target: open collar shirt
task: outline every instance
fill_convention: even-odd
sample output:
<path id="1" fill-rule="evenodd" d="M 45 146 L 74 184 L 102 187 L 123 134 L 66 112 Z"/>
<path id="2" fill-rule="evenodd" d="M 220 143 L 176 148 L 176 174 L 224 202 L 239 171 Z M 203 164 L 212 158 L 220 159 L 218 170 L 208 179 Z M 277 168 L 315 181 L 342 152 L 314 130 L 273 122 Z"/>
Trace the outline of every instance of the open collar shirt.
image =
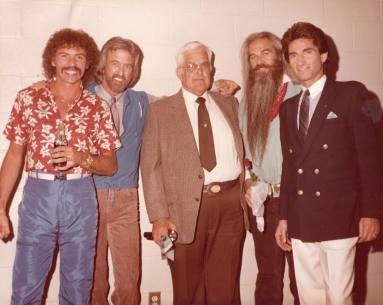
<path id="1" fill-rule="evenodd" d="M 51 151 L 54 147 L 55 138 L 58 132 L 58 126 L 63 124 L 65 128 L 66 138 L 69 146 L 73 147 L 78 151 L 84 152 L 88 151 L 93 155 L 98 155 L 106 151 L 114 150 L 120 147 L 121 143 L 115 130 L 108 105 L 100 98 L 86 90 L 83 90 L 82 94 L 78 100 L 71 106 L 65 118 L 61 118 L 59 110 L 52 93 L 48 88 L 49 80 L 44 87 L 40 88 L 29 87 L 20 91 L 17 95 L 10 117 L 4 131 L 4 133 L 7 139 L 19 145 L 26 145 L 27 149 L 26 160 L 26 171 L 34 171 L 52 173 L 58 173 L 51 160 Z M 90 173 L 78 166 L 71 169 L 66 173 Z"/>
<path id="2" fill-rule="evenodd" d="M 119 123 L 118 121 L 119 127 L 119 135 L 121 136 L 123 133 L 124 129 L 123 120 L 124 102 L 124 98 L 126 91 L 124 91 L 116 96 L 115 97 L 116 101 L 116 105 L 119 116 Z M 112 100 L 112 96 L 106 91 L 102 85 L 97 85 L 96 84 L 95 89 L 96 94 L 102 98 L 108 103 L 109 107 L 111 106 Z"/>

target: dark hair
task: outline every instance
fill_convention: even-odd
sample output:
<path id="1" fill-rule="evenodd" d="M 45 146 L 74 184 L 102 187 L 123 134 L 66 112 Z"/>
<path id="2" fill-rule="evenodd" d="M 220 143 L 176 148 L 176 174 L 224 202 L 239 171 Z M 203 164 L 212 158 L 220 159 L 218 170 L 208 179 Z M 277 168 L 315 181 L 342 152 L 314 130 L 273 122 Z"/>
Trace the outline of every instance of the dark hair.
<path id="1" fill-rule="evenodd" d="M 285 32 L 282 38 L 282 46 L 284 55 L 287 62 L 289 62 L 289 56 L 288 47 L 291 42 L 297 39 L 303 38 L 312 39 L 315 46 L 317 46 L 319 50 L 320 54 L 327 53 L 329 52 L 329 48 L 326 36 L 323 31 L 319 28 L 310 23 L 304 22 L 299 22 L 294 24 Z"/>
<path id="2" fill-rule="evenodd" d="M 81 30 L 77 30 L 66 28 L 58 31 L 53 34 L 49 39 L 44 50 L 43 55 L 43 64 L 42 62 L 45 77 L 49 79 L 55 76 L 56 70 L 54 66 L 52 66 L 52 60 L 56 53 L 59 48 L 66 47 L 78 47 L 86 51 L 86 62 L 87 68 L 83 76 L 82 81 L 84 86 L 90 83 L 94 78 L 95 73 L 96 69 L 99 59 L 99 51 L 97 45 L 92 37 L 85 32 Z"/>
<path id="3" fill-rule="evenodd" d="M 133 72 L 132 79 L 129 85 L 130 86 L 138 81 L 139 76 L 142 62 L 143 58 L 143 54 L 141 49 L 136 43 L 131 40 L 116 36 L 109 39 L 103 46 L 101 50 L 100 60 L 97 67 L 96 76 L 96 82 L 101 83 L 103 79 L 105 64 L 106 66 L 106 60 L 107 56 L 110 51 L 119 50 L 124 50 L 128 51 L 131 56 L 133 57 L 134 61 Z"/>

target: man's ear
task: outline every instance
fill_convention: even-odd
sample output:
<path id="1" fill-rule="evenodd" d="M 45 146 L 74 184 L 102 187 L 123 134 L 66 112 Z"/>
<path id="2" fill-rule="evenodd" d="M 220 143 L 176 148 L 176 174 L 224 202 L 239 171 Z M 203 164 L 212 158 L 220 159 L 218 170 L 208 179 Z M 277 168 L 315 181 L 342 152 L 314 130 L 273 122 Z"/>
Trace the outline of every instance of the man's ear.
<path id="1" fill-rule="evenodd" d="M 328 57 L 328 52 L 320 54 L 321 59 L 322 63 L 325 63 L 327 61 Z"/>
<path id="2" fill-rule="evenodd" d="M 182 81 L 183 75 L 184 75 L 184 71 L 181 67 L 177 67 L 176 70 L 176 74 L 178 78 Z"/>

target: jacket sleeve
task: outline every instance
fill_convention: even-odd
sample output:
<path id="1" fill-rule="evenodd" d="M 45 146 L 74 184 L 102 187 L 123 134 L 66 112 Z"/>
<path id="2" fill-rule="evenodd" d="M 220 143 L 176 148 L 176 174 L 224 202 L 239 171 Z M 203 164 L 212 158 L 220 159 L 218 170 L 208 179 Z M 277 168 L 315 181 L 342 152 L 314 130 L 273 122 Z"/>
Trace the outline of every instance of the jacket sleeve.
<path id="1" fill-rule="evenodd" d="M 350 106 L 349 123 L 351 126 L 353 136 L 359 175 L 360 213 L 360 217 L 367 217 L 378 218 L 383 215 L 383 180 L 382 161 L 379 154 L 379 148 L 372 120 L 368 115 L 366 108 L 368 97 L 367 89 L 361 84 L 357 83 L 356 90 L 352 96 L 355 97 Z"/>
<path id="2" fill-rule="evenodd" d="M 292 166 L 289 154 L 288 140 L 288 132 L 286 110 L 286 104 L 284 103 L 281 108 L 279 113 L 280 119 L 280 135 L 282 151 L 283 160 L 282 165 L 282 171 L 281 184 L 280 197 L 279 220 L 287 220 L 290 196 L 291 196 L 291 191 L 289 191 L 289 181 L 292 176 Z"/>
<path id="3" fill-rule="evenodd" d="M 143 186 L 144 197 L 147 211 L 150 222 L 152 222 L 160 218 L 169 218 L 169 213 L 164 188 L 162 176 L 162 166 L 160 150 L 160 133 L 158 119 L 154 103 L 150 105 L 147 113 L 142 140 L 141 159 L 141 171 Z"/>

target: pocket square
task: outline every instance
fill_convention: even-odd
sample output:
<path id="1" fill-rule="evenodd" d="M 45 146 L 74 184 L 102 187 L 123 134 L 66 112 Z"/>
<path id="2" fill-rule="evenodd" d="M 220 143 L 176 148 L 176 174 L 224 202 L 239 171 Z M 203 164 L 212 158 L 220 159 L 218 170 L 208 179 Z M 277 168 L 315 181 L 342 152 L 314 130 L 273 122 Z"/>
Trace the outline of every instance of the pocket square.
<path id="1" fill-rule="evenodd" d="M 329 119 L 334 119 L 339 117 L 333 112 L 329 112 L 326 118 Z"/>

